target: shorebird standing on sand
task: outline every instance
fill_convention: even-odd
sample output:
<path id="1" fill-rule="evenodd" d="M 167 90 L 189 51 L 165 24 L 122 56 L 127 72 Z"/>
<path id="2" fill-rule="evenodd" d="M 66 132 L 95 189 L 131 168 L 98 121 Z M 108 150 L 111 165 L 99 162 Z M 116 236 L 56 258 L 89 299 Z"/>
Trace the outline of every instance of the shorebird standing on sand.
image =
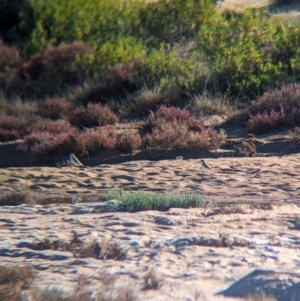
<path id="1" fill-rule="evenodd" d="M 70 153 L 69 156 L 69 162 L 74 165 L 79 165 L 83 166 L 83 165 L 78 159 L 75 155 L 76 154 Z"/>
<path id="2" fill-rule="evenodd" d="M 200 162 L 202 168 L 211 169 L 211 167 L 202 159 Z"/>

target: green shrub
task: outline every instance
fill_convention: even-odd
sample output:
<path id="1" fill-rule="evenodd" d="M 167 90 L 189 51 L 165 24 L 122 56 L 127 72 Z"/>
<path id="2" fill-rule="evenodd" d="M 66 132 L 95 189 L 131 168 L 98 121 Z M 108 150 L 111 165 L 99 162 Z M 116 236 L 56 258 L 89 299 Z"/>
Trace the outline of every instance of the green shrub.
<path id="1" fill-rule="evenodd" d="M 156 210 L 165 211 L 171 208 L 185 208 L 200 207 L 202 204 L 202 196 L 196 193 L 194 194 L 187 194 L 189 193 L 173 195 L 160 193 L 161 194 L 154 194 L 143 192 L 135 192 L 112 191 L 108 191 L 106 196 L 109 200 L 114 199 L 118 201 L 117 210 L 120 211 L 124 211 L 133 212 L 149 210 Z"/>
<path id="2" fill-rule="evenodd" d="M 198 47 L 209 59 L 211 63 L 211 67 L 212 77 L 223 91 L 230 89 L 233 93 L 254 96 L 273 86 L 275 82 L 283 82 L 292 81 L 295 76 L 299 73 L 300 59 L 299 53 L 300 37 L 300 28 L 292 24 L 284 24 L 274 18 L 265 10 L 254 10 L 249 9 L 240 15 L 233 13 L 217 13 L 208 17 L 202 25 L 198 37 Z"/>

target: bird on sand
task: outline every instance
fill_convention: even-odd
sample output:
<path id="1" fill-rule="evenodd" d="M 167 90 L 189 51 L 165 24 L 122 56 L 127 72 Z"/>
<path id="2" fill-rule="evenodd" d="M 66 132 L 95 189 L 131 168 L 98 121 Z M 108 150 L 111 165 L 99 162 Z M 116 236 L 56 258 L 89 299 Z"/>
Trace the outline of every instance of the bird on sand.
<path id="1" fill-rule="evenodd" d="M 78 159 L 75 155 L 76 154 L 70 153 L 69 156 L 69 162 L 73 165 L 78 165 L 83 166 L 83 165 Z"/>
<path id="2" fill-rule="evenodd" d="M 211 169 L 211 167 L 203 160 L 201 160 L 200 163 L 202 167 L 203 168 L 207 169 Z"/>

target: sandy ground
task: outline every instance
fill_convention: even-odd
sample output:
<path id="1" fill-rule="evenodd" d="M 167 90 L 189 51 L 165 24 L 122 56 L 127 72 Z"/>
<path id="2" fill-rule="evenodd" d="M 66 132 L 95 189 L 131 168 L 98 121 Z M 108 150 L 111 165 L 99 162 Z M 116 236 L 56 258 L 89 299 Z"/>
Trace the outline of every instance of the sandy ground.
<path id="1" fill-rule="evenodd" d="M 104 189 L 118 189 L 173 193 L 182 192 L 200 192 L 205 200 L 230 201 L 246 201 L 251 200 L 281 202 L 296 202 L 300 200 L 299 194 L 300 184 L 300 154 L 278 157 L 256 157 L 204 159 L 211 169 L 203 168 L 199 159 L 183 160 L 143 161 L 126 162 L 122 164 L 110 165 L 103 165 L 92 167 L 67 167 L 57 168 L 51 167 L 13 168 L 1 169 L 0 178 L 0 191 L 8 191 L 21 184 L 25 184 L 39 196 L 50 196 L 55 194 L 64 196 L 78 194 L 87 199 L 91 196 L 99 195 Z"/>
<path id="2" fill-rule="evenodd" d="M 240 298 L 268 286 L 280 301 L 300 300 L 299 281 L 300 233 L 294 226 L 300 218 L 300 211 L 298 207 L 300 182 L 300 153 L 282 157 L 232 158 L 204 159 L 211 169 L 203 168 L 199 159 L 186 160 L 138 161 L 114 165 L 103 165 L 92 167 L 66 167 L 58 168 L 42 167 L 1 169 L 0 180 L 0 192 L 10 191 L 20 184 L 27 184 L 37 197 L 59 196 L 67 203 L 57 204 L 12 207 L 6 206 L 0 207 L 0 261 L 6 264 L 31 263 L 39 272 L 39 276 L 33 285 L 45 287 L 52 285 L 65 288 L 73 287 L 77 276 L 82 274 L 94 279 L 104 271 L 117 277 L 121 283 L 128 284 L 135 289 L 140 300 L 194 300 L 195 288 L 202 292 L 198 300 L 245 300 Z M 103 190 L 118 188 L 156 192 L 161 191 L 168 193 L 199 191 L 209 203 L 206 209 L 172 209 L 166 212 L 149 211 L 135 213 L 103 212 L 104 204 L 99 198 Z M 78 261 L 71 253 L 52 250 L 31 250 L 30 244 L 48 237 L 69 240 L 74 230 L 83 237 L 94 236 L 101 243 L 104 239 L 116 241 L 128 250 L 128 256 L 122 261 L 87 258 Z M 215 214 L 214 201 L 245 203 L 242 213 L 226 214 Z M 142 290 L 143 278 L 152 269 L 165 280 L 159 290 Z M 246 206 L 252 202 L 270 202 L 274 205 L 272 210 L 254 209 Z M 69 203 L 74 194 L 81 196 L 76 206 Z M 296 294 L 297 298 L 292 300 L 291 294 Z"/>
<path id="3" fill-rule="evenodd" d="M 2 264 L 31 264 L 39 273 L 31 286 L 40 288 L 53 287 L 69 291 L 75 286 L 78 275 L 84 275 L 91 280 L 90 291 L 101 289 L 99 278 L 105 273 L 116 276 L 116 287 L 129 287 L 133 289 L 140 300 L 181 300 L 230 301 L 249 300 L 242 297 L 263 290 L 267 290 L 277 296 L 279 301 L 300 300 L 299 283 L 300 279 L 299 266 L 299 250 L 300 232 L 293 227 L 300 218 L 300 208 L 292 204 L 276 207 L 271 210 L 250 209 L 241 214 L 230 214 L 208 215 L 209 209 L 172 209 L 166 212 L 150 211 L 134 213 L 108 212 L 102 213 L 99 203 L 78 204 L 73 206 L 66 204 L 59 204 L 10 207 L 0 207 L 0 259 Z M 74 230 L 86 245 L 90 239 L 94 239 L 102 246 L 105 241 L 116 242 L 128 252 L 124 260 L 105 260 L 93 258 L 75 258 L 71 252 L 45 249 L 32 249 L 32 244 L 48 238 L 55 240 L 70 241 Z M 157 289 L 143 290 L 144 278 L 151 271 L 162 280 L 161 287 Z M 269 300 L 256 298 L 256 301 Z M 200 294 L 198 299 L 194 296 Z"/>

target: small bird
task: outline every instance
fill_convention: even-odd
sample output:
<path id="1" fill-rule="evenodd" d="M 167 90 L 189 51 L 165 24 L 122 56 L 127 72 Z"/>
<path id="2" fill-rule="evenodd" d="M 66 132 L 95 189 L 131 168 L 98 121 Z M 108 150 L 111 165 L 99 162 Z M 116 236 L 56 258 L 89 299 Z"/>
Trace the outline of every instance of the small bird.
<path id="1" fill-rule="evenodd" d="M 175 160 L 182 160 L 183 158 L 183 156 L 179 156 L 175 157 Z"/>
<path id="2" fill-rule="evenodd" d="M 69 156 L 69 162 L 73 165 L 79 165 L 83 166 L 83 165 L 78 159 L 75 155 L 76 154 L 70 153 Z"/>
<path id="3" fill-rule="evenodd" d="M 201 160 L 200 163 L 202 167 L 202 168 L 211 169 L 211 167 L 203 160 Z"/>

